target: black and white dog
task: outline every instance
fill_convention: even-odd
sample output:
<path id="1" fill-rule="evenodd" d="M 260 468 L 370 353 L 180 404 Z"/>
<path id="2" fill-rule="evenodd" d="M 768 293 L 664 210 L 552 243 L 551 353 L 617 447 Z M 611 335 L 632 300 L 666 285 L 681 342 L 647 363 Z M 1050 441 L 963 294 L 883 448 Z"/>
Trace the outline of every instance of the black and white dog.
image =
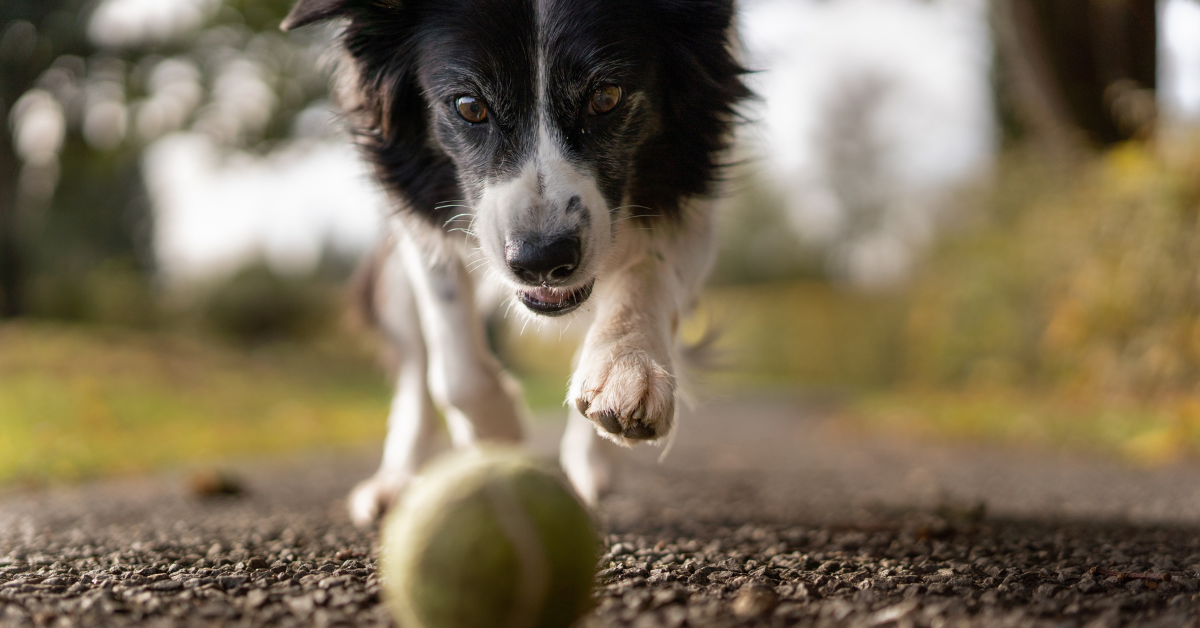
<path id="1" fill-rule="evenodd" d="M 389 239 L 372 266 L 370 304 L 400 360 L 383 461 L 376 475 L 360 484 L 350 496 L 351 515 L 360 525 L 373 521 L 422 464 L 439 407 L 457 447 L 483 440 L 515 441 L 521 437 L 520 407 L 506 376 L 488 347 L 477 294 L 499 287 L 535 317 L 591 316 L 567 395 L 571 416 L 562 445 L 563 468 L 585 501 L 594 502 L 609 476 L 597 449 L 597 434 L 622 444 L 661 439 L 671 430 L 676 409 L 675 351 L 679 325 L 709 271 L 714 253 L 711 196 L 738 102 L 749 95 L 730 44 L 734 0 L 299 0 L 283 25 L 284 30 L 332 18 L 345 20 L 337 97 L 397 211 L 389 219 Z"/>

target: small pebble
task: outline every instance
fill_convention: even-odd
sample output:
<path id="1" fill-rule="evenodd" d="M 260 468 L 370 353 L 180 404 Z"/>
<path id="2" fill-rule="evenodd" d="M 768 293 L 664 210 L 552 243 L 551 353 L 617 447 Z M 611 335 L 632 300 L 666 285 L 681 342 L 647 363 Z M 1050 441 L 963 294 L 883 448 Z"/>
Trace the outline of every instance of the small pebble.
<path id="1" fill-rule="evenodd" d="M 770 613 L 779 604 L 778 596 L 769 588 L 754 584 L 745 586 L 740 590 L 731 607 L 733 614 L 737 617 L 743 619 L 762 617 Z"/>

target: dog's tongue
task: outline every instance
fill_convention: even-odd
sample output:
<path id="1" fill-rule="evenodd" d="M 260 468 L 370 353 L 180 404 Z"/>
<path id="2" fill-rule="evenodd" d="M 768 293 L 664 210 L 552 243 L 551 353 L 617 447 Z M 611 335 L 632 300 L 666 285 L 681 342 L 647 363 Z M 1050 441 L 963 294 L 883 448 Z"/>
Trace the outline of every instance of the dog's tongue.
<path id="1" fill-rule="evenodd" d="M 568 296 L 567 292 L 556 290 L 546 287 L 538 287 L 527 292 L 534 299 L 539 302 L 551 305 L 555 305 L 560 304 L 565 301 Z"/>

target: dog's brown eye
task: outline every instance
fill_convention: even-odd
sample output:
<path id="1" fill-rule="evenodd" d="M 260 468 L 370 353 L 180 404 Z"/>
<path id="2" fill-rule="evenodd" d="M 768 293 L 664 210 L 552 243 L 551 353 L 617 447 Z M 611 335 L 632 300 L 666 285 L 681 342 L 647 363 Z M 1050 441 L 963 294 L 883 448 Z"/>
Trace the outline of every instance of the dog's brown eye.
<path id="1" fill-rule="evenodd" d="M 613 85 L 605 85 L 598 88 L 592 95 L 589 105 L 589 113 L 595 115 L 607 113 L 615 109 L 621 100 L 622 96 L 622 91 L 620 87 Z"/>
<path id="2" fill-rule="evenodd" d="M 487 119 L 488 115 L 488 111 L 486 105 L 481 101 L 473 97 L 468 96 L 464 96 L 457 99 L 455 103 L 460 116 L 465 120 L 472 123 L 481 123 Z"/>

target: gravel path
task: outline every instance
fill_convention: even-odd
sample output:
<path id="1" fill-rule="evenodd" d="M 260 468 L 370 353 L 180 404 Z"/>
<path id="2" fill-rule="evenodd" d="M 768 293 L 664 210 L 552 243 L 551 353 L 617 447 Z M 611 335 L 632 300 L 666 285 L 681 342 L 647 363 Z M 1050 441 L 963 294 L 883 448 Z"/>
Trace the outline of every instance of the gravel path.
<path id="1" fill-rule="evenodd" d="M 664 464 L 650 447 L 620 454 L 617 488 L 601 507 L 609 548 L 599 567 L 597 606 L 584 627 L 849 625 L 854 626 L 1200 626 L 1200 467 L 1192 465 L 1145 471 L 1095 460 L 954 446 L 937 447 L 844 432 L 822 419 L 812 404 L 782 398 L 713 402 L 684 417 L 679 439 Z M 235 466 L 247 489 L 242 495 L 201 500 L 189 494 L 180 476 L 111 481 L 64 489 L 0 496 L 0 626 L 243 625 L 388 625 L 374 574 L 375 535 L 349 526 L 341 499 L 353 483 L 370 472 L 376 454 L 366 452 Z M 542 425 L 533 437 L 535 449 L 552 451 L 556 430 Z"/>

